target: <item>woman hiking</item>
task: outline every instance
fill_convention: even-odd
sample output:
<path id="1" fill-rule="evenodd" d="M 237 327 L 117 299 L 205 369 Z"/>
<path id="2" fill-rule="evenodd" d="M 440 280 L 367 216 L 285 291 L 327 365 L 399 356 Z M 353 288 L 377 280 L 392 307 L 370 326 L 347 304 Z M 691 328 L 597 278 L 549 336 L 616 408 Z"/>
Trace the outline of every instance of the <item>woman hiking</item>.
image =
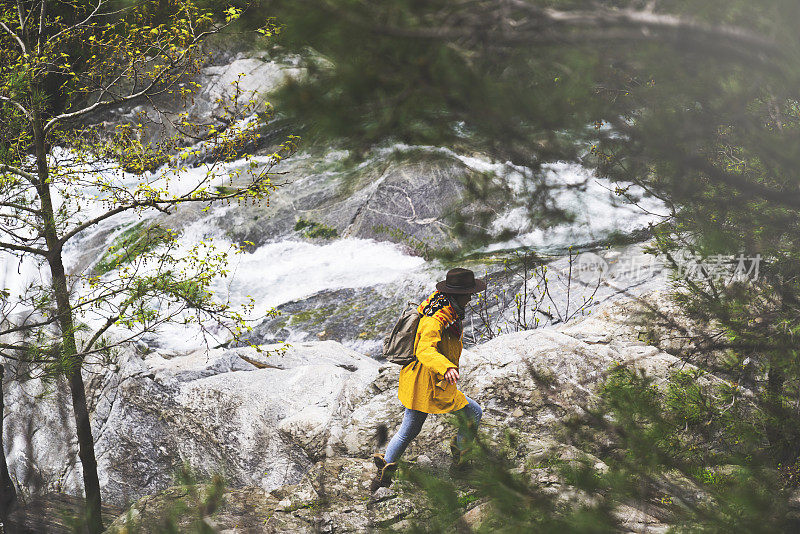
<path id="1" fill-rule="evenodd" d="M 428 414 L 454 413 L 468 422 L 459 429 L 457 436 L 450 443 L 454 467 L 462 466 L 482 416 L 481 407 L 457 388 L 459 359 L 463 347 L 462 342 L 464 311 L 473 294 L 485 290 L 485 281 L 475 278 L 471 269 L 455 268 L 447 272 L 446 279 L 437 283 L 436 290 L 417 308 L 421 316 L 417 329 L 414 346 L 415 360 L 402 368 L 399 377 L 398 398 L 405 408 L 403 419 L 399 430 L 389 442 L 384 454 L 374 453 L 373 459 L 378 471 L 371 485 L 372 492 L 382 486 L 388 487 L 397 468 L 397 461 L 409 444 L 419 433 Z"/>

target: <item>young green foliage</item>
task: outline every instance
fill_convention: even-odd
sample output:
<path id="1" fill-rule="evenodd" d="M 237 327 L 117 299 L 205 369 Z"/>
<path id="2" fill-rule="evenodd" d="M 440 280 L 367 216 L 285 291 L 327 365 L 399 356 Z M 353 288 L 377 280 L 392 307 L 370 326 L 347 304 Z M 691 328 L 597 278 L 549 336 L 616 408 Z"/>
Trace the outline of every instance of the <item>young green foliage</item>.
<path id="1" fill-rule="evenodd" d="M 69 379 L 87 502 L 87 527 L 92 534 L 102 531 L 99 484 L 81 368 L 108 363 L 113 348 L 170 322 L 197 324 L 205 335 L 212 324 L 235 337 L 248 328 L 244 313 L 254 304 L 238 307 L 211 295 L 213 277 L 227 275 L 228 259 L 242 248 L 219 250 L 210 239 L 183 246 L 176 232 L 151 221 L 132 222 L 158 212 L 169 215 L 184 205 L 201 205 L 203 212 L 218 203 L 263 201 L 277 186 L 272 180 L 274 166 L 296 149 L 296 138 L 291 136 L 272 155 L 253 157 L 264 119 L 271 115 L 272 107 L 244 97 L 237 80 L 231 97 L 217 102 L 221 119 L 230 125 L 222 131 L 211 125 L 194 123 L 186 112 L 179 114 L 159 140 L 146 136 L 147 113 L 139 113 L 137 124 L 118 126 L 110 136 L 89 125 L 106 109 L 146 103 L 159 115 L 159 102 L 174 100 L 188 104 L 198 87 L 192 79 L 205 60 L 199 45 L 235 22 L 244 12 L 239 6 L 216 3 L 210 6 L 186 0 L 118 2 L 114 0 L 72 2 L 57 0 L 0 2 L 0 251 L 6 260 L 15 256 L 29 271 L 43 274 L 19 292 L 4 289 L 0 308 L 0 350 L 5 358 L 17 362 L 20 373 L 61 374 Z M 101 226 L 112 229 L 115 223 L 130 225 L 91 270 L 67 271 L 64 253 L 72 243 Z M 201 159 L 201 172 L 188 167 L 188 158 Z"/>

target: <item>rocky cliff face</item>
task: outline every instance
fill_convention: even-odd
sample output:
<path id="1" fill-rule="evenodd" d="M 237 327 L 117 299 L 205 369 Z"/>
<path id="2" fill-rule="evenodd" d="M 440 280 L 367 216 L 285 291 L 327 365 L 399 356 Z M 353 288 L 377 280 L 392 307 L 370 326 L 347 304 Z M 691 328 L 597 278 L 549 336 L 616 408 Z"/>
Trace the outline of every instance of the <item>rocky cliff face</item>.
<path id="1" fill-rule="evenodd" d="M 393 435 L 401 421 L 403 408 L 397 399 L 398 366 L 382 364 L 331 341 L 297 343 L 283 354 L 262 354 L 251 348 L 219 349 L 168 358 L 161 354 L 129 352 L 121 357 L 117 371 L 90 378 L 93 424 L 103 497 L 119 506 L 170 487 L 173 475 L 184 461 L 203 476 L 221 472 L 228 486 L 236 489 L 229 497 L 229 517 L 239 517 L 235 507 L 257 501 L 257 514 L 271 509 L 276 530 L 314 530 L 319 520 L 360 529 L 373 521 L 393 523 L 417 512 L 421 504 L 401 491 L 381 491 L 379 513 L 371 520 L 366 508 L 375 509 L 367 487 L 371 475 L 370 454 L 384 449 L 380 436 Z M 501 336 L 464 352 L 460 388 L 484 407 L 482 431 L 487 439 L 501 444 L 509 430 L 517 436 L 511 458 L 524 470 L 547 452 L 570 458 L 575 452 L 553 433 L 554 423 L 590 400 L 594 386 L 612 364 L 625 361 L 663 379 L 680 360 L 638 340 L 638 327 L 634 318 L 638 300 L 609 302 L 589 315 L 553 328 L 529 330 Z M 50 397 L 26 403 L 40 390 L 31 383 L 26 386 L 8 385 L 6 418 L 7 454 L 13 475 L 32 489 L 81 493 L 80 468 L 72 442 L 71 420 Z M 431 416 L 420 434 L 407 450 L 403 459 L 435 467 L 449 463 L 447 443 L 454 431 L 449 416 Z M 645 301 L 668 307 L 661 292 L 651 292 Z M 158 509 L 158 497 L 146 497 L 135 506 Z M 535 469 L 530 475 L 556 485 L 551 473 Z M 542 385 L 541 376 L 547 376 L 548 388 Z M 54 386 L 63 395 L 63 385 Z"/>

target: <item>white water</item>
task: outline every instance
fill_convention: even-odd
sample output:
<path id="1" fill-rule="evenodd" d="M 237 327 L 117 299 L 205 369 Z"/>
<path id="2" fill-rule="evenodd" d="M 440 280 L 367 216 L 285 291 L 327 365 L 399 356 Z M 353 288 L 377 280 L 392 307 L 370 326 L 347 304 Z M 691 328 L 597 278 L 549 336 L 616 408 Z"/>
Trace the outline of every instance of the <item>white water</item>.
<path id="1" fill-rule="evenodd" d="M 217 297 L 234 305 L 243 305 L 253 299 L 254 309 L 245 316 L 250 319 L 264 315 L 269 309 L 291 301 L 310 296 L 322 290 L 369 287 L 398 281 L 425 267 L 423 258 L 404 254 L 397 245 L 368 239 L 344 238 L 320 245 L 290 238 L 282 241 L 265 244 L 251 253 L 236 254 L 229 262 L 230 277 L 216 277 L 212 290 Z M 183 325 L 172 325 L 165 329 L 165 338 L 169 339 L 168 347 L 177 350 L 188 350 L 202 345 L 204 341 L 198 329 L 188 329 Z M 203 221 L 198 221 L 185 230 L 183 237 L 187 244 L 208 237 L 208 228 Z M 218 235 L 213 242 L 223 250 L 232 244 Z M 214 341 L 226 341 L 224 336 Z"/>
<path id="2" fill-rule="evenodd" d="M 232 255 L 229 265 L 231 276 L 215 278 L 212 288 L 219 299 L 238 305 L 247 303 L 252 297 L 256 307 L 245 318 L 258 318 L 269 309 L 290 301 L 303 298 L 325 289 L 359 288 L 420 278 L 432 265 L 426 265 L 423 259 L 405 254 L 394 244 L 354 238 L 338 239 L 322 244 L 301 241 L 291 236 L 282 241 L 265 244 L 251 253 Z M 486 251 L 525 246 L 557 248 L 596 240 L 615 230 L 629 232 L 659 218 L 665 211 L 660 202 L 645 198 L 640 204 L 651 214 L 623 202 L 609 190 L 612 184 L 592 176 L 588 170 L 577 164 L 559 162 L 543 165 L 543 178 L 553 184 L 574 184 L 588 179 L 586 190 L 556 191 L 554 201 L 556 206 L 576 212 L 576 222 L 544 230 L 530 227 L 524 208 L 512 207 L 493 223 L 492 230 L 512 229 L 517 235 L 513 240 L 491 244 Z M 163 169 L 140 176 L 124 173 L 105 162 L 96 164 L 106 167 L 101 176 L 132 189 L 144 180 L 153 187 L 168 188 L 175 196 L 187 192 L 199 181 L 206 180 L 208 187 L 225 184 L 230 170 L 243 165 L 238 161 L 223 167 L 211 169 L 203 165 L 175 174 Z M 84 270 L 89 270 L 84 257 L 89 251 L 95 262 L 122 231 L 141 220 L 160 216 L 155 210 L 120 214 L 76 236 L 65 248 L 65 265 L 75 273 L 83 259 Z M 396 146 L 383 150 L 428 150 L 446 153 L 478 172 L 490 172 L 503 179 L 520 195 L 525 194 L 526 169 L 475 157 L 460 156 L 445 148 Z M 162 347 L 183 351 L 227 341 L 226 331 L 211 331 L 211 340 L 204 340 L 197 325 L 172 324 L 161 328 L 158 340 Z M 27 281 L 47 280 L 47 272 L 28 259 L 21 264 L 11 256 L 0 253 L 0 286 L 12 291 L 11 301 L 18 296 Z M 229 249 L 232 245 L 210 221 L 229 208 L 221 207 L 209 211 L 184 229 L 178 255 L 184 254 L 197 242 L 211 239 L 219 251 Z M 85 187 L 72 202 L 81 206 L 79 222 L 103 212 L 102 191 Z M 95 328 L 105 321 L 101 315 L 87 314 L 81 318 Z M 78 296 L 89 292 L 85 283 L 76 285 Z M 64 202 L 63 195 L 56 195 L 56 206 Z M 110 282 L 116 274 L 110 273 L 103 277 Z M 336 159 L 344 156 L 338 152 L 328 156 Z M 58 153 L 58 157 L 68 158 L 68 154 Z"/>
<path id="3" fill-rule="evenodd" d="M 541 251 L 566 249 L 569 245 L 576 246 L 603 239 L 613 232 L 626 234 L 660 221 L 669 216 L 669 211 L 661 200 L 645 194 L 641 187 L 634 185 L 627 187 L 624 196 L 615 193 L 616 184 L 607 179 L 597 177 L 592 170 L 577 163 L 561 161 L 543 164 L 541 174 L 535 178 L 529 169 L 507 162 L 496 162 L 483 157 L 465 156 L 443 147 L 396 144 L 378 151 L 383 154 L 421 150 L 442 154 L 457 159 L 475 171 L 494 175 L 504 182 L 521 200 L 529 192 L 533 179 L 537 178 L 551 187 L 551 201 L 553 206 L 574 215 L 574 221 L 545 229 L 532 227 L 527 209 L 523 206 L 512 206 L 493 221 L 491 229 L 495 236 L 507 229 L 516 234 L 514 238 L 504 241 L 497 241 L 481 250 L 487 252 L 524 247 L 531 247 Z M 584 188 L 564 188 L 568 185 L 586 184 Z"/>
<path id="4" fill-rule="evenodd" d="M 292 300 L 309 296 L 323 289 L 356 288 L 392 282 L 423 265 L 424 259 L 404 254 L 395 244 L 348 238 L 320 244 L 291 239 L 262 246 L 251 253 L 233 254 L 227 266 L 231 274 L 227 277 L 217 276 L 211 286 L 218 300 L 238 306 L 254 300 L 255 306 L 251 313 L 243 313 L 246 319 L 260 317 L 271 308 Z M 125 212 L 105 220 L 74 237 L 64 248 L 64 264 L 73 275 L 87 274 L 91 267 L 122 232 L 141 221 L 159 217 L 159 212 L 152 210 Z M 188 169 L 178 174 L 168 172 L 166 168 L 139 176 L 125 173 L 106 162 L 79 165 L 82 170 L 101 169 L 97 175 L 133 190 L 144 181 L 154 188 L 166 188 L 176 196 L 188 192 L 200 181 L 208 181 L 208 187 L 225 184 L 228 170 L 241 166 L 242 160 L 214 170 L 211 177 L 207 166 Z M 27 256 L 22 262 L 10 254 L 0 253 L 0 288 L 8 289 L 11 294 L 6 304 L 13 304 L 19 300 L 28 282 L 40 283 L 49 279 L 48 269 Z M 174 255 L 181 257 L 200 241 L 212 241 L 216 251 L 234 250 L 232 245 L 210 221 L 224 213 L 229 207 L 218 207 L 185 228 L 180 239 L 181 245 Z M 160 327 L 159 343 L 166 348 L 183 351 L 199 348 L 206 343 L 220 343 L 228 339 L 226 331 L 211 330 L 211 339 L 204 340 L 198 325 L 173 323 Z M 95 187 L 79 189 L 54 191 L 54 207 L 68 201 L 71 212 L 80 209 L 70 222 L 73 227 L 104 212 L 102 189 Z M 92 311 L 81 315 L 80 319 L 95 329 L 105 322 L 103 312 Z M 76 296 L 87 296 L 91 291 L 84 278 L 73 285 Z M 104 282 L 113 282 L 116 278 L 115 272 L 103 276 Z M 70 155 L 58 150 L 56 157 L 65 161 Z M 95 259 L 86 265 L 87 251 Z M 140 270 L 143 274 L 156 267 L 150 266 Z M 260 158 L 260 163 L 266 163 L 268 158 Z M 83 272 L 76 272 L 83 263 Z M 101 243 L 90 246 L 101 238 Z"/>
<path id="5" fill-rule="evenodd" d="M 627 234 L 635 230 L 647 227 L 648 223 L 657 223 L 669 215 L 669 211 L 660 199 L 644 196 L 644 192 L 640 187 L 633 185 L 626 190 L 626 195 L 636 201 L 636 206 L 614 192 L 616 186 L 608 180 L 596 177 L 592 171 L 578 164 L 562 161 L 542 165 L 544 183 L 555 186 L 585 183 L 585 189 L 553 189 L 553 205 L 574 215 L 574 220 L 545 229 L 532 227 L 526 207 L 513 207 L 493 222 L 493 230 L 499 234 L 503 230 L 512 230 L 517 236 L 507 241 L 498 242 L 486 247 L 486 251 L 520 247 L 533 247 L 539 249 L 563 249 L 570 245 L 588 243 L 602 239 L 614 232 Z M 518 183 L 521 178 L 518 171 L 512 168 L 508 172 L 510 183 Z M 518 193 L 524 193 L 517 187 Z"/>

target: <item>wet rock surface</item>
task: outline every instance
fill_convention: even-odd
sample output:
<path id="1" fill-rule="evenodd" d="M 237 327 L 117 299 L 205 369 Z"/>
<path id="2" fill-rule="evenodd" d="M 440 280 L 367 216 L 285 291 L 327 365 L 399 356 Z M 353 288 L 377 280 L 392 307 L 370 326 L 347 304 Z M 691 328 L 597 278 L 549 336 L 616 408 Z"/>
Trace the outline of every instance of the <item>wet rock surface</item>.
<path id="1" fill-rule="evenodd" d="M 335 237 L 353 237 L 389 241 L 404 245 L 420 254 L 437 251 L 458 249 L 462 244 L 454 228 L 458 215 L 469 210 L 472 218 L 467 221 L 479 225 L 481 212 L 495 208 L 491 199 L 473 199 L 466 193 L 466 184 L 477 179 L 477 173 L 455 157 L 439 154 L 379 154 L 359 163 L 349 161 L 345 153 L 333 151 L 327 154 L 301 154 L 288 159 L 274 169 L 283 174 L 274 180 L 282 186 L 270 195 L 269 205 L 235 207 L 214 221 L 233 241 L 253 243 L 256 247 L 292 232 L 299 220 L 321 224 L 335 231 Z"/>
<path id="2" fill-rule="evenodd" d="M 582 263 L 573 260 L 573 272 L 570 277 L 569 258 L 555 258 L 546 263 L 549 281 L 546 293 L 543 286 L 536 286 L 539 279 L 512 263 L 510 268 L 504 268 L 501 255 L 496 259 L 490 256 L 460 263 L 488 281 L 487 291 L 473 299 L 465 321 L 465 347 L 486 341 L 499 334 L 517 331 L 523 322 L 531 328 L 556 326 L 589 315 L 594 308 L 616 300 L 630 299 L 667 286 L 665 270 L 650 262 L 650 256 L 641 252 L 641 245 L 635 244 L 605 249 L 602 256 L 590 252 L 596 262 L 600 257 L 619 266 L 627 265 L 642 272 L 631 273 L 579 270 Z M 383 338 L 391 331 L 397 318 L 408 302 L 421 303 L 435 288 L 435 280 L 418 275 L 393 284 L 381 284 L 363 288 L 330 289 L 277 306 L 280 315 L 265 319 L 242 338 L 240 345 L 319 340 L 333 340 L 366 355 L 380 359 Z M 526 302 L 527 315 L 522 317 L 517 308 L 517 295 Z M 550 306 L 552 314 L 531 313 L 530 309 L 536 302 L 545 311 Z M 443 273 L 431 273 L 439 277 Z"/>

